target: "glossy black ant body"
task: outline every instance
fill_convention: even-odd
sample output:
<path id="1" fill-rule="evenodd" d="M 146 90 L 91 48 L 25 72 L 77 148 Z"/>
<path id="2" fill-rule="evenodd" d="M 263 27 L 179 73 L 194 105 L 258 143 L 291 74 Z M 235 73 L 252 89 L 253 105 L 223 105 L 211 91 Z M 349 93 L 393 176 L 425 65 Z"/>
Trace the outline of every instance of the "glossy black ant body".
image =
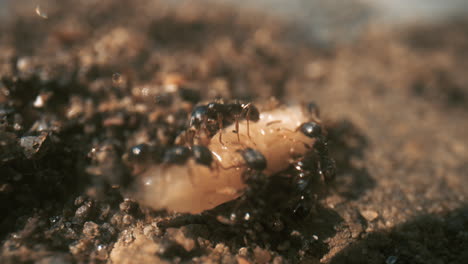
<path id="1" fill-rule="evenodd" d="M 197 164 L 211 168 L 212 163 L 213 161 L 213 157 L 211 151 L 206 147 L 199 145 L 195 145 L 189 148 L 185 146 L 174 146 L 170 148 L 165 152 L 163 160 L 163 166 L 176 165 L 182 165 L 186 164 L 191 157 Z M 194 175 L 193 174 L 192 169 L 189 165 L 189 175 L 191 183 L 194 184 L 193 179 Z"/>
<path id="2" fill-rule="evenodd" d="M 227 126 L 233 123 L 237 124 L 235 133 L 239 133 L 239 126 L 239 120 L 243 119 L 247 120 L 247 135 L 250 136 L 249 131 L 249 122 L 251 121 L 258 122 L 260 115 L 259 111 L 252 103 L 239 103 L 237 102 L 233 103 L 211 102 L 207 104 L 195 107 L 193 110 L 190 118 L 189 127 L 196 130 L 205 129 L 208 133 L 210 137 Z M 222 133 L 219 134 L 219 139 L 222 144 Z M 238 140 L 240 141 L 239 134 L 238 135 Z"/>
<path id="3" fill-rule="evenodd" d="M 189 148 L 190 147 L 176 145 L 167 149 L 164 149 L 158 146 L 153 146 L 143 143 L 131 147 L 127 154 L 127 158 L 130 163 L 141 164 L 151 162 L 158 164 L 161 163 L 168 165 L 183 165 L 187 162 L 189 158 L 193 158 L 196 163 L 205 166 L 210 167 L 213 161 L 213 156 L 211 152 L 207 147 L 199 145 L 195 145 Z"/>
<path id="4" fill-rule="evenodd" d="M 134 146 L 130 148 L 128 155 L 128 159 L 132 161 L 145 161 L 149 156 L 150 148 L 148 144 L 146 144 L 142 143 L 144 144 L 139 144 Z"/>
<path id="5" fill-rule="evenodd" d="M 333 160 L 329 158 L 328 147 L 328 143 L 325 137 L 322 133 L 321 126 L 314 122 L 308 122 L 303 124 L 298 128 L 302 133 L 308 137 L 317 139 L 314 146 L 318 154 L 319 160 L 319 173 L 323 175 L 324 179 L 328 182 L 334 178 L 335 172 L 335 165 Z"/>
<path id="6" fill-rule="evenodd" d="M 322 134 L 321 126 L 314 122 L 306 122 L 308 123 L 303 123 L 299 128 L 299 129 L 302 133 L 308 137 L 313 138 L 319 138 L 323 135 Z"/>
<path id="7" fill-rule="evenodd" d="M 163 163 L 168 164 L 182 165 L 186 163 L 189 158 L 193 158 L 197 164 L 203 165 L 209 167 L 210 167 L 213 161 L 213 157 L 211 151 L 207 147 L 199 145 L 195 145 L 189 148 L 185 146 L 174 146 L 168 149 L 164 154 Z"/>
<path id="8" fill-rule="evenodd" d="M 161 163 L 163 159 L 164 152 L 164 148 L 160 146 L 146 144 L 142 143 L 134 146 L 130 148 L 127 155 L 128 161 L 135 163 L 144 163 L 148 162 Z"/>
<path id="9" fill-rule="evenodd" d="M 192 153 L 191 153 L 190 149 L 184 146 L 174 146 L 166 150 L 163 157 L 163 163 L 168 164 L 182 165 L 186 163 L 186 161 L 190 158 Z"/>
<path id="10" fill-rule="evenodd" d="M 192 154 L 195 160 L 198 164 L 204 165 L 210 167 L 213 161 L 213 156 L 210 150 L 206 147 L 198 145 L 194 145 L 191 149 L 192 149 Z"/>
<path id="11" fill-rule="evenodd" d="M 247 148 L 245 149 L 240 149 L 236 150 L 241 156 L 245 163 L 243 164 L 239 164 L 228 167 L 221 167 L 226 170 L 230 169 L 243 167 L 247 168 L 246 174 L 248 172 L 261 172 L 267 168 L 267 161 L 264 155 L 257 150 L 251 148 Z"/>
<path id="12" fill-rule="evenodd" d="M 295 163 L 293 167 L 294 171 L 292 181 L 292 185 L 294 196 L 296 197 L 291 209 L 292 215 L 296 218 L 304 218 L 309 215 L 310 212 L 314 203 L 313 199 L 314 199 L 312 190 L 311 186 L 312 182 L 312 175 L 310 175 L 318 170 L 312 169 L 308 167 L 304 160 L 302 160 Z"/>
<path id="13" fill-rule="evenodd" d="M 267 161 L 264 155 L 257 150 L 250 148 L 237 150 L 245 161 L 245 166 L 247 169 L 242 176 L 244 181 L 248 185 L 241 198 L 236 203 L 234 207 L 236 207 L 228 218 L 218 215 L 218 221 L 230 225 L 235 225 L 240 223 L 245 225 L 251 223 L 254 217 L 258 216 L 256 207 L 262 208 L 264 206 L 255 206 L 253 201 L 258 201 L 263 204 L 263 199 L 257 199 L 256 195 L 263 192 L 263 188 L 265 187 L 265 175 L 261 172 L 267 168 Z M 238 164 L 232 167 L 239 167 Z"/>
<path id="14" fill-rule="evenodd" d="M 267 167 L 267 162 L 265 156 L 258 151 L 251 148 L 247 148 L 243 150 L 238 150 L 245 161 L 248 168 L 252 170 L 258 171 L 262 171 L 266 169 Z"/>

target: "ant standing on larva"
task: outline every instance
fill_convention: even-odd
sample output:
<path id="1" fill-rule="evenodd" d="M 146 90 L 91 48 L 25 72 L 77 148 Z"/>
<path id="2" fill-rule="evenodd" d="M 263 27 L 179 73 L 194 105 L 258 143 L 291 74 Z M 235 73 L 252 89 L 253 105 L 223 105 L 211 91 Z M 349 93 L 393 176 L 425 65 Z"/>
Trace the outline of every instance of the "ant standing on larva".
<path id="1" fill-rule="evenodd" d="M 223 131 L 223 128 L 233 123 L 235 124 L 235 133 L 239 133 L 239 121 L 243 119 L 247 120 L 247 135 L 250 136 L 250 131 L 249 127 L 250 121 L 257 122 L 259 119 L 259 111 L 252 103 L 243 103 L 235 102 L 226 104 L 222 102 L 211 102 L 205 105 L 200 105 L 194 108 L 190 118 L 189 129 L 187 132 L 187 136 L 191 133 L 192 139 L 186 140 L 193 143 L 193 137 L 198 133 L 210 137 L 219 131 Z M 219 141 L 222 145 L 222 133 L 219 133 Z M 238 136 L 238 141 L 240 141 L 240 136 Z"/>

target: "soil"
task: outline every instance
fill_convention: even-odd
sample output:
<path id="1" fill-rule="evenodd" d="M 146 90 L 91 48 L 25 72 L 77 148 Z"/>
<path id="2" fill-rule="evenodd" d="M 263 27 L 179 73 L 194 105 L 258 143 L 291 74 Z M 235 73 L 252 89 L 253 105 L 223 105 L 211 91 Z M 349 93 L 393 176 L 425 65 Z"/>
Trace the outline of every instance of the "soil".
<path id="1" fill-rule="evenodd" d="M 261 13 L 215 4 L 209 7 L 192 2 L 176 7 L 157 1 L 80 1 L 79 5 L 73 1 L 48 1 L 36 15 L 32 6 L 16 1 L 10 19 L 0 25 L 0 249 L 1 263 L 372 263 L 464 263 L 468 257 L 468 164 L 468 74 L 468 21 L 455 21 L 434 25 L 415 25 L 391 29 L 381 26 L 369 27 L 356 41 L 330 46 L 317 46 L 302 37 L 289 25 Z M 316 203 L 313 212 L 302 220 L 286 215 L 275 216 L 274 205 L 266 206 L 262 213 L 273 217 L 270 226 L 263 220 L 253 220 L 251 225 L 230 226 L 218 221 L 217 216 L 232 213 L 232 206 L 222 206 L 203 215 L 181 215 L 144 208 L 126 195 L 125 186 L 132 180 L 134 165 L 128 157 L 128 148 L 140 143 L 171 146 L 185 125 L 191 108 L 199 101 L 208 101 L 220 96 L 262 102 L 273 96 L 285 104 L 317 102 L 328 134 L 330 155 L 336 162 L 336 178 Z M 176 96 L 175 105 L 170 103 L 169 96 Z"/>

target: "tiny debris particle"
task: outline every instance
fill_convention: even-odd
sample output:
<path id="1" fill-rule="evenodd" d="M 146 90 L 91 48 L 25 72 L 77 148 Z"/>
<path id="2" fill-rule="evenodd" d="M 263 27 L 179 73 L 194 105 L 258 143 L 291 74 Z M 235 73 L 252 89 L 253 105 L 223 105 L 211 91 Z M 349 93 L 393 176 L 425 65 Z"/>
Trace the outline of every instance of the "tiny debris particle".
<path id="1" fill-rule="evenodd" d="M 101 244 L 96 247 L 96 258 L 99 260 L 107 260 L 108 256 L 107 247 L 104 245 Z"/>
<path id="2" fill-rule="evenodd" d="M 181 246 L 188 252 L 192 251 L 195 247 L 196 246 L 196 242 L 193 239 L 186 237 L 184 233 L 181 229 L 170 228 L 166 231 L 169 236 L 170 236 Z"/>
<path id="3" fill-rule="evenodd" d="M 89 202 L 79 207 L 75 212 L 75 218 L 77 218 L 77 220 L 82 220 L 88 217 L 91 213 L 92 207 L 92 203 Z"/>
<path id="4" fill-rule="evenodd" d="M 112 76 L 112 81 L 114 85 L 119 85 L 122 81 L 122 77 L 120 73 L 114 73 Z"/>
<path id="5" fill-rule="evenodd" d="M 36 14 L 40 17 L 44 19 L 48 19 L 48 14 L 39 6 L 41 5 L 37 5 L 35 9 Z"/>
<path id="6" fill-rule="evenodd" d="M 254 249 L 255 261 L 257 263 L 269 263 L 271 259 L 271 254 L 266 250 L 259 247 L 257 247 Z"/>
<path id="7" fill-rule="evenodd" d="M 95 223 L 91 221 L 88 221 L 87 223 L 86 221 L 83 227 L 83 234 L 84 234 L 89 237 L 95 237 L 99 236 L 99 226 Z"/>
<path id="8" fill-rule="evenodd" d="M 360 211 L 361 216 L 365 218 L 368 222 L 370 222 L 378 218 L 378 213 L 372 210 L 362 210 L 364 211 Z"/>
<path id="9" fill-rule="evenodd" d="M 238 255 L 243 257 L 247 257 L 248 255 L 248 248 L 244 247 L 240 248 L 238 251 Z"/>
<path id="10" fill-rule="evenodd" d="M 39 156 L 40 151 L 43 155 L 46 150 L 46 147 L 44 147 L 47 139 L 48 139 L 48 133 L 44 132 L 37 136 L 26 136 L 21 138 L 20 140 L 20 144 L 23 149 L 23 152 L 25 156 L 29 159 L 34 158 L 32 157 L 38 158 Z"/>
<path id="11" fill-rule="evenodd" d="M 37 108 L 43 108 L 47 103 L 52 96 L 53 94 L 50 92 L 42 92 L 38 94 L 33 104 L 34 107 Z"/>

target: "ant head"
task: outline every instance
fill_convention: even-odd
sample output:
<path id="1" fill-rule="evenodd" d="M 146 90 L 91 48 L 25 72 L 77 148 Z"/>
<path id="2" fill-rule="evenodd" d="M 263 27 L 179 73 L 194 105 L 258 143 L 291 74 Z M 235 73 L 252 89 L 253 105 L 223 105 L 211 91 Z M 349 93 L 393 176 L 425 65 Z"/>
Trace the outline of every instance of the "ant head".
<path id="1" fill-rule="evenodd" d="M 186 163 L 191 154 L 190 150 L 186 147 L 182 146 L 174 146 L 170 148 L 165 151 L 164 155 L 163 160 L 164 163 L 181 165 Z"/>
<path id="2" fill-rule="evenodd" d="M 143 143 L 144 144 L 139 144 L 132 147 L 130 149 L 128 153 L 128 156 L 129 160 L 134 161 L 142 161 L 146 159 L 148 155 L 149 150 L 149 146 L 148 145 Z"/>
<path id="3" fill-rule="evenodd" d="M 245 149 L 240 151 L 243 158 L 247 164 L 248 167 L 253 170 L 262 171 L 267 168 L 267 163 L 266 159 L 263 154 L 258 151 L 251 148 L 247 148 Z"/>
<path id="4" fill-rule="evenodd" d="M 300 131 L 305 135 L 308 137 L 313 138 L 318 138 L 321 134 L 321 128 L 317 123 L 313 122 L 306 122 L 308 123 L 303 123 L 300 127 Z"/>
<path id="5" fill-rule="evenodd" d="M 134 146 L 129 149 L 128 153 L 128 157 L 129 161 L 137 163 L 149 161 L 151 160 L 152 161 L 158 163 L 162 161 L 164 149 L 162 147 L 158 146 L 154 146 L 143 143 Z"/>
<path id="6" fill-rule="evenodd" d="M 192 153 L 194 158 L 197 163 L 202 165 L 209 166 L 210 166 L 213 160 L 213 157 L 211 151 L 206 147 L 199 145 L 194 145 L 192 148 Z"/>
<path id="7" fill-rule="evenodd" d="M 191 114 L 190 122 L 189 126 L 192 127 L 194 126 L 195 127 L 199 128 L 200 126 L 206 118 L 208 110 L 207 106 L 198 106 L 194 108 Z"/>
<path id="8" fill-rule="evenodd" d="M 256 122 L 258 121 L 260 117 L 260 113 L 257 107 L 252 104 L 245 104 L 244 103 L 243 108 L 245 108 L 246 114 L 246 118 L 249 120 Z"/>

